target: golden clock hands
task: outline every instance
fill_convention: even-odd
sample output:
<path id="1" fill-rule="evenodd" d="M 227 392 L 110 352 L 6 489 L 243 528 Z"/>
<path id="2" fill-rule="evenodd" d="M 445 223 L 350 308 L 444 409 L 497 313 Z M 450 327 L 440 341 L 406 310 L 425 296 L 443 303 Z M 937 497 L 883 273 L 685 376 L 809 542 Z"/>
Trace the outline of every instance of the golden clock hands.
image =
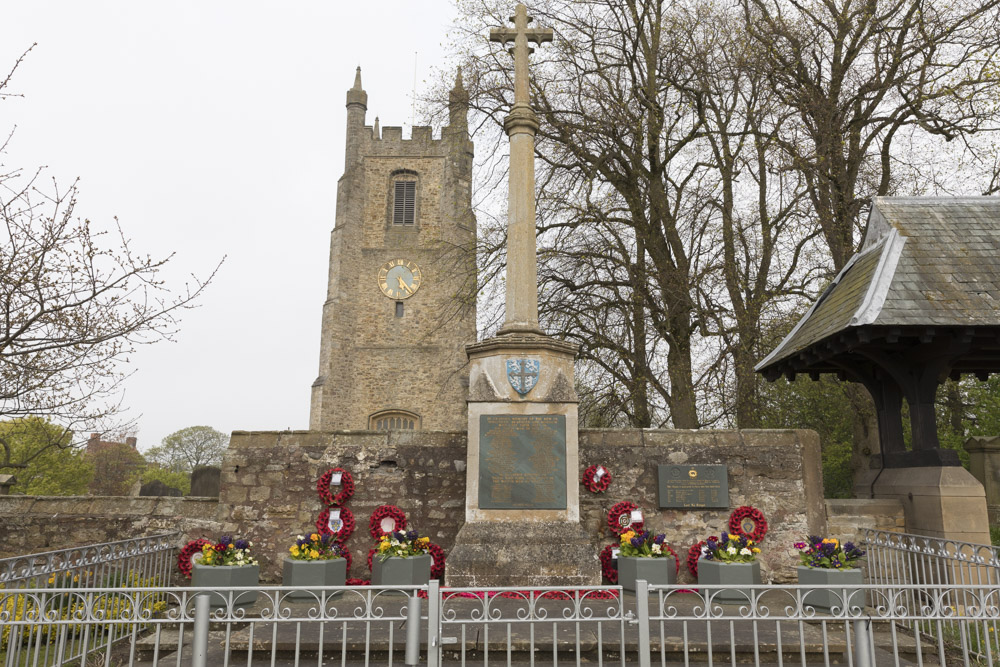
<path id="1" fill-rule="evenodd" d="M 401 289 L 410 294 L 412 294 L 412 290 L 409 287 L 404 281 L 401 276 L 397 276 L 398 285 Z"/>

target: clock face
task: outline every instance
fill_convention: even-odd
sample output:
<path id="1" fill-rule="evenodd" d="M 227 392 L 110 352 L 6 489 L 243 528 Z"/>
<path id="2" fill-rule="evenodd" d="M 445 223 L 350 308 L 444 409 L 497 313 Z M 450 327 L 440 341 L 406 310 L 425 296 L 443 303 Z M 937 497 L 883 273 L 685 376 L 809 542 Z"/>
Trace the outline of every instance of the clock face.
<path id="1" fill-rule="evenodd" d="M 414 262 L 402 259 L 393 259 L 381 266 L 378 273 L 378 281 L 381 291 L 389 298 L 398 300 L 408 298 L 416 292 L 421 283 L 421 273 L 418 265 Z"/>

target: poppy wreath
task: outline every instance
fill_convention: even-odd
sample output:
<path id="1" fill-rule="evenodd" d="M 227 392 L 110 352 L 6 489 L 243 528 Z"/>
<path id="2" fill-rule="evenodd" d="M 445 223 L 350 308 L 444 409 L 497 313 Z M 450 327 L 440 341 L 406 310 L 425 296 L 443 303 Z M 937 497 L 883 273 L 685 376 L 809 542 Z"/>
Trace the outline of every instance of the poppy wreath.
<path id="1" fill-rule="evenodd" d="M 179 552 L 177 560 L 177 566 L 182 575 L 187 578 L 191 578 L 193 569 L 193 564 L 192 560 L 195 555 L 202 553 L 202 548 L 206 545 L 213 544 L 210 540 L 204 539 L 197 539 L 188 542 Z"/>
<path id="2" fill-rule="evenodd" d="M 347 578 L 344 585 L 351 586 L 366 586 L 370 585 L 370 581 L 357 578 Z"/>
<path id="3" fill-rule="evenodd" d="M 607 519 L 607 523 L 612 533 L 620 535 L 631 529 L 638 531 L 643 530 L 644 522 L 631 523 L 627 522 L 622 526 L 621 517 L 628 515 L 634 510 L 638 509 L 637 505 L 629 501 L 622 501 L 612 506 L 608 513 Z"/>
<path id="4" fill-rule="evenodd" d="M 369 550 L 367 558 L 367 566 L 370 572 L 373 568 L 373 556 L 377 553 L 377 549 L 373 548 Z"/>
<path id="5" fill-rule="evenodd" d="M 351 473 L 341 468 L 337 467 L 329 470 L 320 477 L 316 485 L 317 492 L 322 503 L 329 506 L 340 506 L 354 495 L 355 487 Z M 333 474 L 338 472 L 342 473 L 340 491 L 334 495 L 331 491 L 330 484 Z"/>
<path id="6" fill-rule="evenodd" d="M 687 564 L 688 569 L 693 576 L 697 577 L 698 569 L 698 563 L 702 554 L 702 547 L 706 545 L 706 541 L 702 540 L 690 547 L 688 551 Z"/>
<path id="7" fill-rule="evenodd" d="M 340 529 L 336 534 L 335 541 L 342 544 L 346 542 L 354 532 L 356 525 L 353 513 L 347 507 L 340 507 L 340 514 L 342 525 Z M 322 534 L 331 534 L 329 527 L 330 508 L 326 508 L 320 513 L 316 522 L 316 528 Z"/>
<path id="8" fill-rule="evenodd" d="M 612 477 L 606 466 L 593 465 L 586 468 L 583 474 L 582 483 L 589 492 L 596 493 L 601 493 L 608 489 Z M 595 481 L 595 477 L 598 467 L 602 467 L 605 472 L 600 478 Z"/>
<path id="9" fill-rule="evenodd" d="M 376 540 L 378 540 L 389 532 L 382 530 L 381 523 L 384 518 L 394 518 L 395 524 L 392 530 L 397 531 L 405 530 L 407 523 L 405 513 L 399 508 L 393 505 L 382 505 L 375 509 L 370 517 L 369 524 L 369 529 L 370 535 Z"/>
<path id="10" fill-rule="evenodd" d="M 679 574 L 680 566 L 680 560 L 678 555 L 674 549 L 665 543 L 661 546 L 672 555 L 675 560 L 675 575 Z"/>
<path id="11" fill-rule="evenodd" d="M 766 534 L 768 529 L 768 524 L 764 515 L 761 511 L 756 508 L 749 506 L 741 506 L 734 510 L 729 519 L 729 533 L 744 536 L 756 543 L 760 542 Z"/>
<path id="12" fill-rule="evenodd" d="M 430 573 L 432 579 L 442 580 L 445 572 L 445 563 L 446 557 L 443 548 L 438 545 L 432 543 L 428 545 L 428 551 L 432 558 L 432 563 Z"/>
<path id="13" fill-rule="evenodd" d="M 618 580 L 618 571 L 612 564 L 614 560 L 612 556 L 612 550 L 618 545 L 614 544 L 609 544 L 603 548 L 599 555 L 599 560 L 601 565 L 602 575 L 612 584 L 617 584 Z"/>

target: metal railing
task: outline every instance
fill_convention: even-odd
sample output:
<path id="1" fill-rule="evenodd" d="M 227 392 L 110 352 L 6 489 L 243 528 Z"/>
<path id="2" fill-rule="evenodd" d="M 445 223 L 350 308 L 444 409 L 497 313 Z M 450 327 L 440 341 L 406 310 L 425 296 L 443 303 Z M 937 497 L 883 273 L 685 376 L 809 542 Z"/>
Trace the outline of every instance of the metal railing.
<path id="1" fill-rule="evenodd" d="M 360 665 L 575 664 L 663 666 L 695 663 L 773 665 L 900 665 L 993 664 L 998 662 L 997 625 L 1000 620 L 1000 591 L 991 586 L 863 585 L 859 587 L 766 585 L 739 589 L 743 602 L 719 602 L 724 586 L 700 587 L 697 591 L 675 586 L 639 586 L 635 596 L 616 587 L 578 589 L 442 589 L 435 580 L 425 587 L 334 587 L 314 589 L 307 600 L 294 599 L 292 587 L 99 589 L 57 588 L 0 590 L 0 665 L 220 665 Z M 833 595 L 827 612 L 810 603 L 817 592 Z M 234 605 L 250 593 L 258 599 L 249 607 Z M 224 596 L 226 605 L 210 609 L 215 594 Z M 121 641 L 97 641 L 111 636 Z"/>
<path id="2" fill-rule="evenodd" d="M 104 649 L 144 629 L 142 623 L 118 623 L 122 619 L 141 621 L 143 612 L 166 607 L 164 595 L 156 594 L 137 600 L 128 591 L 151 587 L 171 585 L 180 534 L 175 532 L 145 537 L 33 554 L 0 560 L 0 665 L 7 667 L 25 664 L 58 664 L 78 660 L 84 665 L 88 654 Z M 29 648 L 34 662 L 26 663 L 18 658 Z M 78 623 L 66 623 L 67 620 L 84 619 Z"/>

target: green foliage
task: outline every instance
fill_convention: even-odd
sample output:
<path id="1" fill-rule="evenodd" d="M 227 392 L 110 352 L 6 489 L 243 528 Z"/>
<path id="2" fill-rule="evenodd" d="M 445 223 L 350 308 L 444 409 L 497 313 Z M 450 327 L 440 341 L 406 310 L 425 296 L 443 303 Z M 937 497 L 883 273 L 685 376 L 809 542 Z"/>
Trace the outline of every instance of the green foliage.
<path id="1" fill-rule="evenodd" d="M 852 414 L 851 403 L 845 391 L 845 385 L 831 376 L 821 376 L 820 381 L 813 381 L 802 375 L 792 382 L 778 380 L 774 382 L 763 382 L 761 388 L 761 428 L 785 428 L 810 429 L 817 432 L 821 442 L 824 487 L 824 496 L 828 498 L 850 498 L 852 494 L 852 472 L 850 466 L 853 445 Z"/>
<path id="2" fill-rule="evenodd" d="M 162 482 L 168 486 L 180 490 L 185 496 L 190 495 L 191 478 L 190 473 L 182 471 L 172 471 L 161 467 L 155 464 L 147 466 L 142 472 L 140 478 L 141 483 L 145 484 L 157 480 Z"/>
<path id="3" fill-rule="evenodd" d="M 146 452 L 147 458 L 170 470 L 189 472 L 200 466 L 220 465 L 229 441 L 229 436 L 208 426 L 191 426 L 175 432 L 163 438 L 161 446 L 152 448 Z"/>
<path id="4" fill-rule="evenodd" d="M 91 493 L 95 495 L 117 496 L 128 495 L 131 487 L 141 474 L 146 462 L 142 455 L 131 446 L 123 443 L 103 443 L 96 451 L 90 452 L 88 456 L 94 465 L 95 473 L 94 480 L 90 487 Z"/>
<path id="5" fill-rule="evenodd" d="M 71 434 L 58 426 L 38 417 L 27 417 L 0 422 L 0 438 L 10 449 L 10 459 L 12 463 L 27 465 L 22 468 L 13 468 L 9 471 L 15 475 L 17 482 L 12 488 L 13 493 L 32 495 L 85 495 L 94 474 L 94 469 L 82 450 L 70 446 Z"/>

